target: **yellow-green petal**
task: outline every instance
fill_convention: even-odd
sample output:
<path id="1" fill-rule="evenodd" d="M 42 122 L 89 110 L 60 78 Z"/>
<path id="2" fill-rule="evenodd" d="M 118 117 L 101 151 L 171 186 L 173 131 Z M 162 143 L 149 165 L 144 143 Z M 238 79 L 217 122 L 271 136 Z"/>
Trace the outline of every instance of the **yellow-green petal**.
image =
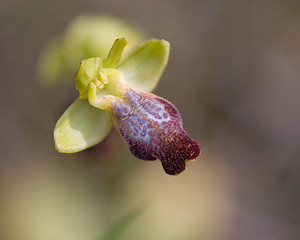
<path id="1" fill-rule="evenodd" d="M 146 41 L 130 50 L 120 62 L 117 67 L 123 73 L 127 83 L 135 90 L 140 91 L 147 92 L 151 92 L 156 86 L 168 62 L 170 46 L 168 41 L 155 39 L 151 39 Z"/>
<path id="2" fill-rule="evenodd" d="M 55 127 L 54 133 L 54 137 L 56 149 L 60 152 L 65 153 L 72 153 L 80 151 L 88 148 L 97 144 L 106 137 L 111 128 L 112 124 L 109 115 L 104 111 L 93 107 L 89 104 L 88 100 L 78 98 L 64 113 L 58 121 Z"/>

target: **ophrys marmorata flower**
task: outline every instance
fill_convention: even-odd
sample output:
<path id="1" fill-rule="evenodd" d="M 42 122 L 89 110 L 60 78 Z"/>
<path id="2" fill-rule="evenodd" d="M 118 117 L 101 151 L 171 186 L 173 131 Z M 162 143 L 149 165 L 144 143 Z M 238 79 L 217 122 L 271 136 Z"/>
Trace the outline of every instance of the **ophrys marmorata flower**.
<path id="1" fill-rule="evenodd" d="M 169 54 L 169 43 L 164 40 L 151 39 L 137 46 L 130 51 L 121 59 L 122 50 L 127 43 L 125 39 L 121 38 L 116 40 L 106 60 L 99 58 L 90 58 L 82 61 L 80 68 L 76 76 L 76 88 L 80 92 L 80 96 L 65 112 L 57 122 L 54 133 L 56 147 L 59 152 L 72 153 L 86 149 L 100 142 L 111 129 L 112 123 L 125 141 L 133 155 L 140 159 L 147 160 L 160 160 L 166 173 L 176 175 L 184 170 L 187 161 L 196 159 L 200 153 L 200 147 L 196 141 L 190 138 L 183 128 L 181 116 L 176 107 L 168 101 L 149 92 L 155 88 L 167 63 Z"/>

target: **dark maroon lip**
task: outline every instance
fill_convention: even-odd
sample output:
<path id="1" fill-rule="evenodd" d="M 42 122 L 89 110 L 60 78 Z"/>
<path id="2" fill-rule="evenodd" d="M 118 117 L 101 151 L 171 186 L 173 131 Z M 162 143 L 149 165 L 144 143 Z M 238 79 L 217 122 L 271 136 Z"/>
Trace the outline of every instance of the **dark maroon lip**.
<path id="1" fill-rule="evenodd" d="M 192 160 L 197 158 L 200 153 L 200 147 L 198 143 L 189 137 L 183 128 L 181 115 L 175 106 L 168 101 L 153 94 L 147 93 L 141 93 L 128 89 L 122 102 L 113 104 L 111 114 L 114 124 L 124 139 L 133 155 L 142 160 L 152 160 L 159 159 L 162 163 L 165 172 L 171 175 L 175 175 L 180 173 L 186 168 L 186 160 Z"/>

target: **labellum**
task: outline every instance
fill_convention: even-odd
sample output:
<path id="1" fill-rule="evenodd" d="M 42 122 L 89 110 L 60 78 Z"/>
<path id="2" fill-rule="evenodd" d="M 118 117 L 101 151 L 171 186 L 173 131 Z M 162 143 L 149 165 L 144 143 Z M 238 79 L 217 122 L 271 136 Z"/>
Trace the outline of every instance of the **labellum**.
<path id="1" fill-rule="evenodd" d="M 128 145 L 130 150 L 137 158 L 145 160 L 152 160 L 159 159 L 162 163 L 165 172 L 171 175 L 177 175 L 185 169 L 186 161 L 193 160 L 199 156 L 200 152 L 200 148 L 197 142 L 191 139 L 182 127 L 182 120 L 180 114 L 175 106 L 168 101 L 153 94 L 147 93 L 140 93 L 128 88 L 124 96 L 124 100 L 116 101 L 111 105 L 110 113 L 116 128 L 120 133 Z"/>

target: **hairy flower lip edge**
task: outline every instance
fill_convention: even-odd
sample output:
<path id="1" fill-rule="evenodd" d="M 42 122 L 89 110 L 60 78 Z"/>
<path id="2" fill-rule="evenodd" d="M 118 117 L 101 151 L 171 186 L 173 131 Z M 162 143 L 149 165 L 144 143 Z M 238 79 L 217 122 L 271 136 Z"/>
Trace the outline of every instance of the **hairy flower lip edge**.
<path id="1" fill-rule="evenodd" d="M 163 166 L 164 170 L 167 174 L 176 176 L 177 175 L 181 173 L 186 170 L 187 163 L 190 162 L 195 162 L 197 158 L 201 155 L 201 148 L 198 142 L 195 140 L 189 137 L 189 136 L 186 131 L 182 128 L 182 131 L 185 133 L 189 140 L 190 144 L 192 143 L 194 148 L 192 156 L 189 157 L 191 158 L 187 158 L 182 160 L 181 159 L 183 167 L 181 169 L 177 169 L 173 171 L 171 171 L 168 169 L 166 169 L 163 163 L 163 161 L 167 161 L 167 160 L 158 159 L 161 161 L 161 162 Z M 168 161 L 173 161 L 172 160 L 172 159 L 168 159 Z M 177 171 L 178 170 L 180 171 Z"/>

